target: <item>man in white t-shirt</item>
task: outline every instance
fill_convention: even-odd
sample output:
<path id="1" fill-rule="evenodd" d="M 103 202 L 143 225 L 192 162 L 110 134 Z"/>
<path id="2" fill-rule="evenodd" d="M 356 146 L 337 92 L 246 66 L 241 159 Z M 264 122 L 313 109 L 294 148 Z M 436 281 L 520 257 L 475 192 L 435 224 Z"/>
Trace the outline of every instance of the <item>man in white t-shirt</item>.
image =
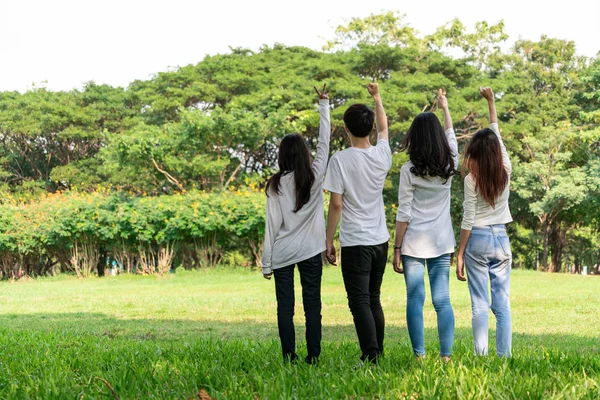
<path id="1" fill-rule="evenodd" d="M 382 193 L 385 179 L 392 163 L 392 156 L 388 138 L 388 125 L 377 83 L 370 83 L 367 88 L 375 102 L 375 112 L 363 104 L 356 104 L 349 107 L 344 115 L 345 129 L 352 146 L 331 156 L 323 188 L 331 193 L 327 224 L 326 255 L 329 262 L 336 265 L 336 252 L 333 241 L 341 216 L 340 238 L 341 254 L 341 267 L 350 309 L 352 313 L 362 353 L 361 359 L 376 362 L 383 351 L 383 345 L 385 321 L 380 301 L 380 289 L 387 260 L 389 234 L 386 223 Z M 376 119 L 378 139 L 376 147 L 370 144 L 369 137 Z"/>

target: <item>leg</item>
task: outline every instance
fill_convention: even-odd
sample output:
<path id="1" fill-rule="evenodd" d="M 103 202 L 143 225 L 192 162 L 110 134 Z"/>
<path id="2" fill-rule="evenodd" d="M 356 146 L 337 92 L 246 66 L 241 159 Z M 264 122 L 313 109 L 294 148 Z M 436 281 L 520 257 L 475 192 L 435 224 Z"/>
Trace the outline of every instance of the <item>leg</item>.
<path id="1" fill-rule="evenodd" d="M 344 282 L 348 297 L 348 303 L 353 316 L 356 330 L 362 354 L 361 359 L 366 360 L 375 361 L 379 352 L 374 318 L 370 306 L 370 295 L 369 290 L 370 282 L 371 256 L 370 246 L 353 246 L 351 247 L 342 247 L 341 252 L 341 265 Z"/>
<path id="2" fill-rule="evenodd" d="M 321 350 L 322 318 L 321 313 L 321 289 L 322 267 L 322 262 L 321 253 L 311 258 L 298 263 L 298 268 L 300 273 L 304 310 L 306 322 L 306 338 L 308 354 L 306 360 L 307 362 L 312 363 L 319 357 Z"/>
<path id="3" fill-rule="evenodd" d="M 496 244 L 497 257 L 499 261 L 490 266 L 490 278 L 492 302 L 491 308 L 496 318 L 496 351 L 498 356 L 503 357 L 512 357 L 512 322 L 509 297 L 510 287 L 510 276 L 512 260 L 512 256 L 510 252 L 510 244 L 507 236 L 504 234 L 495 238 Z"/>
<path id="4" fill-rule="evenodd" d="M 488 281 L 487 251 L 490 235 L 472 232 L 466 247 L 464 260 L 468 279 L 468 284 L 472 305 L 472 327 L 474 339 L 474 349 L 476 355 L 488 355 L 488 324 L 489 304 Z"/>
<path id="5" fill-rule="evenodd" d="M 380 300 L 380 290 L 387 262 L 388 254 L 388 244 L 387 242 L 377 246 L 373 246 L 375 251 L 375 257 L 373 260 L 370 278 L 370 284 L 369 288 L 370 296 L 370 305 L 375 324 L 379 355 L 383 354 L 383 347 L 385 327 L 385 319 Z"/>
<path id="6" fill-rule="evenodd" d="M 449 296 L 449 275 L 451 254 L 446 254 L 439 257 L 427 260 L 427 264 L 430 281 L 432 300 L 437 316 L 438 332 L 440 343 L 440 354 L 443 358 L 451 356 L 454 337 L 455 319 Z"/>
<path id="7" fill-rule="evenodd" d="M 406 314 L 408 330 L 414 353 L 418 357 L 425 355 L 424 340 L 424 332 L 423 309 L 425 296 L 424 279 L 424 266 L 425 260 L 402 255 L 402 262 L 404 269 L 404 275 L 407 288 L 407 305 Z"/>
<path id="8" fill-rule="evenodd" d="M 283 358 L 292 361 L 297 358 L 295 351 L 295 333 L 293 320 L 294 312 L 294 265 L 289 266 L 273 270 L 275 282 L 277 303 L 277 310 L 279 334 L 281 342 Z"/>

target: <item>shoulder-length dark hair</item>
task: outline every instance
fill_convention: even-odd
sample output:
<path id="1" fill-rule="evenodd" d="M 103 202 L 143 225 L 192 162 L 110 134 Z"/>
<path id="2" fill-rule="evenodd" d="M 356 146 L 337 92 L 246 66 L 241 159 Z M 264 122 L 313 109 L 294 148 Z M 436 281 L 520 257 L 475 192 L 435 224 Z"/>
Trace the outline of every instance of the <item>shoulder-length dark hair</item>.
<path id="1" fill-rule="evenodd" d="M 288 134 L 282 140 L 279 147 L 278 158 L 279 171 L 272 176 L 267 182 L 265 191 L 268 197 L 270 189 L 281 196 L 280 185 L 281 177 L 290 173 L 294 173 L 294 177 L 296 194 L 296 203 L 293 212 L 298 212 L 310 199 L 311 188 L 315 180 L 315 177 L 311 167 L 312 163 L 312 158 L 308 148 L 302 137 L 298 134 Z"/>
<path id="2" fill-rule="evenodd" d="M 421 177 L 432 176 L 430 177 L 439 176 L 447 181 L 452 176 L 458 173 L 453 159 L 454 155 L 449 145 L 444 129 L 436 115 L 431 112 L 423 112 L 415 117 L 400 148 L 401 151 L 406 150 L 413 165 L 411 172 L 416 175 Z"/>
<path id="3" fill-rule="evenodd" d="M 476 191 L 481 194 L 485 201 L 493 207 L 495 207 L 495 201 L 507 186 L 509 178 L 503 163 L 501 146 L 496 134 L 488 127 L 477 132 L 471 140 L 466 150 L 463 160 L 463 173 L 466 174 L 469 170 L 474 178 Z"/>

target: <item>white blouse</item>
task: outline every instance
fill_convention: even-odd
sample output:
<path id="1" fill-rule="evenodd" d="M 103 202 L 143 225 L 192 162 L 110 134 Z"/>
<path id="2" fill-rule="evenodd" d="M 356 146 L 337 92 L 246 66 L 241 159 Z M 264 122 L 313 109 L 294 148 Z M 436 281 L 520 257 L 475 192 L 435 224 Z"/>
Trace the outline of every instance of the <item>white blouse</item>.
<path id="1" fill-rule="evenodd" d="M 450 214 L 450 193 L 452 177 L 446 180 L 440 177 L 418 177 L 409 170 L 414 166 L 410 161 L 402 166 L 400 173 L 400 183 L 398 197 L 398 209 L 396 220 L 400 222 L 409 222 L 401 247 L 401 254 L 418 258 L 434 258 L 444 254 L 453 253 L 456 245 Z M 458 145 L 453 128 L 448 128 L 445 133 L 452 152 L 454 167 L 458 168 Z"/>
<path id="2" fill-rule="evenodd" d="M 262 272 L 266 274 L 270 273 L 275 269 L 295 264 L 323 252 L 326 248 L 326 239 L 324 215 L 324 205 L 322 189 L 323 178 L 326 170 L 329 153 L 329 146 L 331 130 L 329 104 L 329 100 L 319 100 L 320 122 L 319 139 L 315 158 L 312 163 L 312 170 L 315 176 L 315 180 L 312 187 L 309 201 L 298 212 L 294 213 L 296 202 L 296 195 L 294 177 L 293 173 L 282 175 L 280 182 L 280 189 L 281 195 L 271 192 L 267 198 L 266 217 L 266 227 L 262 260 Z"/>
<path id="3" fill-rule="evenodd" d="M 489 128 L 494 131 L 500 143 L 502 154 L 503 164 L 509 176 L 509 181 L 504 190 L 495 201 L 495 207 L 492 207 L 475 189 L 476 183 L 474 178 L 471 173 L 465 177 L 464 186 L 463 221 L 461 225 L 461 229 L 466 230 L 471 230 L 473 226 L 485 226 L 513 222 L 508 204 L 510 191 L 510 176 L 512 172 L 512 166 L 505 146 L 502 140 L 497 123 L 492 123 Z"/>

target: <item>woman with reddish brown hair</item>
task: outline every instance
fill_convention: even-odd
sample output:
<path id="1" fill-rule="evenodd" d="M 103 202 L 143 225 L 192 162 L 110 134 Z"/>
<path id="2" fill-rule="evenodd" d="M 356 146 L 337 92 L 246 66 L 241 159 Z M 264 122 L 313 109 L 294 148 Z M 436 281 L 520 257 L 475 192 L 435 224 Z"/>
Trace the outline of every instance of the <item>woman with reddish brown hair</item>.
<path id="1" fill-rule="evenodd" d="M 488 279 L 491 287 L 491 308 L 497 320 L 496 329 L 496 354 L 501 357 L 510 357 L 512 345 L 512 326 L 509 297 L 510 277 L 512 258 L 509 239 L 504 224 L 512 221 L 508 203 L 509 197 L 510 176 L 512 171 L 511 163 L 499 131 L 494 95 L 490 87 L 480 89 L 481 96 L 488 101 L 490 126 L 477 132 L 473 137 L 467 148 L 463 161 L 463 170 L 469 172 L 464 181 L 463 217 L 457 261 L 457 278 L 465 282 L 465 267 L 469 279 L 468 284 L 472 305 L 472 321 L 475 355 L 488 355 L 488 315 L 490 306 L 488 291 Z"/>

